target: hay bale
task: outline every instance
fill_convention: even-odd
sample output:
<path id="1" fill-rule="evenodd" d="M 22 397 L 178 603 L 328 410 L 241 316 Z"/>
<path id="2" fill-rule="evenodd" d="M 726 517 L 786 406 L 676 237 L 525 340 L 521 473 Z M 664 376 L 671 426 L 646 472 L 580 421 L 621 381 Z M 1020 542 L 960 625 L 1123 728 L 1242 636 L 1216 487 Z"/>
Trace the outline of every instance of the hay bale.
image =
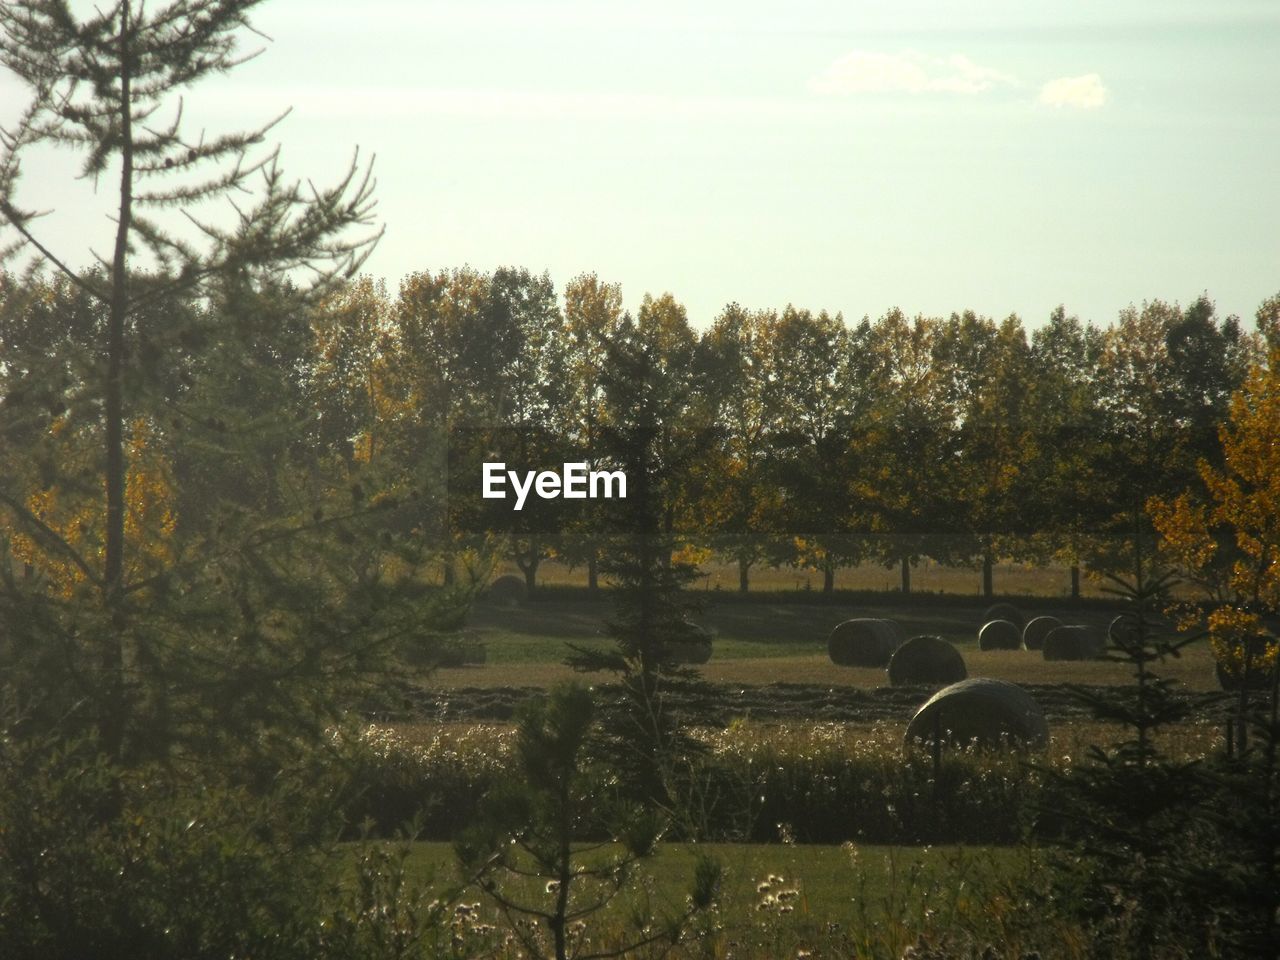
<path id="1" fill-rule="evenodd" d="M 1024 647 L 1029 650 L 1038 650 L 1042 649 L 1046 635 L 1055 628 L 1065 625 L 1058 617 L 1043 615 L 1029 620 L 1023 630 L 1022 638 Z"/>
<path id="2" fill-rule="evenodd" d="M 486 596 L 489 602 L 504 606 L 517 606 L 527 599 L 528 590 L 524 578 L 508 574 L 498 578 L 490 584 Z"/>
<path id="3" fill-rule="evenodd" d="M 702 626 L 689 621 L 684 621 L 684 630 L 681 636 L 668 638 L 665 645 L 665 652 L 670 661 L 679 664 L 705 664 L 710 660 L 712 653 L 712 634 Z"/>
<path id="4" fill-rule="evenodd" d="M 893 653 L 902 643 L 902 630 L 894 621 L 871 618 L 857 618 L 843 622 L 833 629 L 828 638 L 828 653 L 833 663 L 845 666 L 886 667 Z"/>
<path id="5" fill-rule="evenodd" d="M 1268 643 L 1277 643 L 1276 638 L 1265 635 L 1255 635 L 1245 640 L 1245 650 L 1247 657 L 1246 670 L 1241 670 L 1234 665 L 1227 665 L 1219 658 L 1214 666 L 1218 683 L 1224 691 L 1238 692 L 1243 688 L 1251 691 L 1270 690 L 1272 686 L 1275 663 L 1268 666 L 1259 662 L 1266 652 Z"/>
<path id="6" fill-rule="evenodd" d="M 963 746 L 974 743 L 987 747 L 1014 745 L 1040 749 L 1048 745 L 1049 731 L 1042 709 L 1026 691 L 1013 683 L 989 678 L 971 678 L 951 685 L 938 692 L 920 707 L 910 721 L 905 736 L 905 743 L 933 740 L 937 736 L 944 742 Z"/>
<path id="7" fill-rule="evenodd" d="M 455 668 L 464 666 L 481 665 L 487 662 L 487 648 L 483 642 L 463 638 L 446 641 L 442 644 L 439 651 L 437 663 L 438 667 Z"/>
<path id="8" fill-rule="evenodd" d="M 1019 626 L 1008 620 L 998 619 L 984 624 L 979 631 L 978 638 L 980 650 L 1014 650 L 1022 648 L 1022 632 Z"/>
<path id="9" fill-rule="evenodd" d="M 940 637 L 928 635 L 913 637 L 893 652 L 888 664 L 888 678 L 891 686 L 918 685 L 945 685 L 957 682 L 967 677 L 967 670 L 962 656 L 955 646 Z"/>
<path id="10" fill-rule="evenodd" d="M 996 620 L 1006 620 L 1016 625 L 1020 630 L 1025 626 L 1027 618 L 1019 608 L 1007 602 L 1001 602 L 993 605 L 985 611 L 981 623 L 986 623 Z"/>
<path id="11" fill-rule="evenodd" d="M 1044 659 L 1048 661 L 1075 661 L 1095 659 L 1102 654 L 1106 646 L 1104 638 L 1100 630 L 1094 627 L 1085 625 L 1065 625 L 1054 628 L 1046 635 L 1042 650 Z"/>

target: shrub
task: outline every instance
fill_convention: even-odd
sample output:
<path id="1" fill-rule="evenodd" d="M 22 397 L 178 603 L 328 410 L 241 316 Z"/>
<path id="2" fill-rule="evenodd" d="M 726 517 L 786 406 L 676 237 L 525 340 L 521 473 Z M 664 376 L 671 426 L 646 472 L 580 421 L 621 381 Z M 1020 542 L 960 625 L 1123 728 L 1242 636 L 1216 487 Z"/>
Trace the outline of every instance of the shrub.
<path id="1" fill-rule="evenodd" d="M 270 791 L 256 795 L 242 788 L 206 784 L 168 768 L 126 770 L 109 762 L 92 741 L 24 743 L 5 738 L 0 745 L 0 955 L 7 957 L 78 960 L 85 957 L 192 958 L 260 957 L 273 959 L 422 957 L 433 916 L 420 899 L 406 896 L 402 875 L 362 867 L 365 883 L 359 892 L 344 888 L 340 866 L 347 853 L 332 844 L 336 814 L 325 782 L 282 775 Z M 377 918 L 392 909 L 422 949 L 389 949 Z"/>

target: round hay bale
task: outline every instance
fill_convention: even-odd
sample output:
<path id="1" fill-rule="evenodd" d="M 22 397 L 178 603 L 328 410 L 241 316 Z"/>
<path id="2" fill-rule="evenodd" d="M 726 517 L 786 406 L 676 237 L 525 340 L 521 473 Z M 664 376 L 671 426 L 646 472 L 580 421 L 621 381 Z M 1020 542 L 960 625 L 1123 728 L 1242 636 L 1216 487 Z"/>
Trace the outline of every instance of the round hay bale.
<path id="1" fill-rule="evenodd" d="M 967 677 L 967 670 L 962 656 L 955 646 L 940 637 L 929 635 L 913 637 L 893 652 L 888 664 L 888 678 L 891 686 L 920 685 L 945 685 L 957 682 Z"/>
<path id="2" fill-rule="evenodd" d="M 1242 671 L 1237 664 L 1226 664 L 1220 659 L 1216 660 L 1215 671 L 1218 682 L 1223 690 L 1237 693 L 1243 688 L 1251 691 L 1270 690 L 1273 682 L 1273 674 L 1276 667 L 1274 662 L 1269 666 L 1259 661 L 1265 656 L 1268 643 L 1277 643 L 1276 639 L 1265 635 L 1255 635 L 1245 640 L 1245 650 L 1247 657 L 1246 669 Z"/>
<path id="3" fill-rule="evenodd" d="M 1064 626 L 1063 621 L 1056 617 L 1047 615 L 1043 615 L 1034 618 L 1027 622 L 1022 635 L 1023 645 L 1029 650 L 1042 650 L 1045 638 L 1050 631 L 1057 627 Z"/>
<path id="4" fill-rule="evenodd" d="M 452 668 L 483 665 L 487 660 L 487 647 L 483 642 L 467 639 L 455 639 L 442 644 L 439 652 L 437 665 L 441 667 Z"/>
<path id="5" fill-rule="evenodd" d="M 1042 650 L 1044 659 L 1048 661 L 1075 661 L 1095 659 L 1105 650 L 1105 641 L 1101 632 L 1095 627 L 1084 625 L 1065 625 L 1054 628 L 1046 635 Z"/>
<path id="6" fill-rule="evenodd" d="M 984 624 L 979 631 L 978 638 L 980 650 L 1014 650 L 1022 648 L 1022 632 L 1019 626 L 1008 620 L 997 619 Z"/>
<path id="7" fill-rule="evenodd" d="M 1110 623 L 1106 632 L 1106 639 L 1110 645 L 1127 646 L 1137 641 L 1137 622 L 1135 613 L 1125 613 L 1114 618 Z M 1175 631 L 1174 627 L 1165 619 L 1148 615 L 1146 619 L 1146 633 L 1149 638 L 1158 635 L 1167 635 Z"/>
<path id="8" fill-rule="evenodd" d="M 667 639 L 665 646 L 666 654 L 671 661 L 678 664 L 705 664 L 710 660 L 712 653 L 712 635 L 707 629 L 689 621 L 684 621 L 684 635 Z"/>
<path id="9" fill-rule="evenodd" d="M 828 638 L 828 653 L 833 663 L 844 666 L 885 667 L 893 653 L 902 642 L 901 628 L 894 621 L 872 618 L 857 618 L 843 622 L 834 628 Z"/>
<path id="10" fill-rule="evenodd" d="M 509 574 L 498 578 L 491 583 L 486 594 L 488 600 L 493 603 L 505 606 L 517 606 L 527 598 L 527 588 L 524 578 Z"/>
<path id="11" fill-rule="evenodd" d="M 1012 604 L 1005 602 L 1000 602 L 989 607 L 983 614 L 982 623 L 987 623 L 996 620 L 1006 620 L 1016 625 L 1020 630 L 1025 626 L 1027 619 L 1021 610 Z"/>
<path id="12" fill-rule="evenodd" d="M 938 692 L 920 707 L 910 721 L 905 736 L 905 743 L 934 740 L 935 736 L 944 742 L 964 746 L 974 743 L 986 747 L 1013 745 L 1040 749 L 1048 745 L 1049 731 L 1042 709 L 1024 689 L 1010 682 L 988 678 L 971 678 L 951 685 Z"/>

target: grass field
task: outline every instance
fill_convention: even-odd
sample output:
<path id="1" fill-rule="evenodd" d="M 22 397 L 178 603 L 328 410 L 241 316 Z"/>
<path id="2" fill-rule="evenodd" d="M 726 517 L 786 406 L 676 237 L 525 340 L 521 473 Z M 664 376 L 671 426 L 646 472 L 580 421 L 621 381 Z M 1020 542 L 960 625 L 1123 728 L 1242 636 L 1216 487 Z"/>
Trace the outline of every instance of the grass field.
<path id="1" fill-rule="evenodd" d="M 896 619 L 909 637 L 928 632 L 947 638 L 961 649 L 971 676 L 987 676 L 1023 683 L 1117 684 L 1130 681 L 1126 666 L 1105 661 L 1046 662 L 1037 651 L 982 651 L 977 648 L 977 631 L 985 606 L 968 599 L 949 602 L 932 597 L 928 602 L 893 595 L 856 603 L 710 603 L 697 618 L 714 636 L 713 659 L 701 670 L 708 679 L 728 684 L 802 683 L 873 688 L 887 684 L 884 670 L 833 666 L 826 653 L 826 636 L 839 622 L 856 616 Z M 549 599 L 530 601 L 516 607 L 477 604 L 469 623 L 471 633 L 486 644 L 488 661 L 485 665 L 438 670 L 431 682 L 437 686 L 546 686 L 574 675 L 563 663 L 568 642 L 587 646 L 608 643 L 606 623 L 613 609 L 609 599 Z M 1212 653 L 1204 641 L 1190 645 L 1180 658 L 1161 664 L 1158 671 L 1194 691 L 1217 690 Z M 1067 622 L 1105 627 L 1120 608 L 1097 600 L 1081 605 L 1043 600 L 1023 604 L 1028 615 L 1052 614 Z"/>
<path id="2" fill-rule="evenodd" d="M 1017 941 L 1017 918 L 1009 915 L 1022 908 L 1009 895 L 1010 889 L 1033 890 L 1043 881 L 1046 869 L 1040 853 L 1030 848 L 823 846 L 720 844 L 665 844 L 643 866 L 644 881 L 590 921 L 583 933 L 597 950 L 633 933 L 633 912 L 650 921 L 681 911 L 698 856 L 710 856 L 724 868 L 718 908 L 703 927 L 693 929 L 674 956 L 762 958 L 875 956 L 896 957 L 922 937 L 941 930 L 991 935 L 998 926 L 1008 940 Z M 414 843 L 405 863 L 410 879 L 440 887 L 453 885 L 465 921 L 456 925 L 462 936 L 501 944 L 505 924 L 502 915 L 475 884 L 466 885 L 449 844 Z M 521 896 L 549 904 L 552 896 L 532 879 L 520 888 Z M 1054 931 L 1028 929 L 1024 936 L 1049 940 Z M 516 955 L 512 944 L 495 950 L 497 956 Z"/>
<path id="3" fill-rule="evenodd" d="M 1037 596 L 1066 599 L 1070 594 L 1070 570 L 1062 564 L 1033 564 L 1002 562 L 993 569 L 995 591 L 1007 596 Z M 944 565 L 927 559 L 911 570 L 911 590 L 918 593 L 943 593 L 975 597 L 981 594 L 982 580 L 980 568 Z M 752 568 L 749 575 L 751 592 L 765 592 L 783 590 L 822 590 L 822 573 L 802 569 L 759 565 Z M 845 590 L 896 591 L 900 585 L 900 568 L 870 563 L 837 569 L 834 587 Z M 711 561 L 699 565 L 701 576 L 695 581 L 694 589 L 711 593 L 737 591 L 739 586 L 737 565 Z M 553 559 L 539 565 L 538 584 L 550 586 L 585 586 L 587 573 L 582 567 L 570 568 Z M 1104 596 L 1099 584 L 1082 575 L 1080 592 L 1087 597 Z M 520 573 L 513 564 L 498 569 L 495 575 Z"/>

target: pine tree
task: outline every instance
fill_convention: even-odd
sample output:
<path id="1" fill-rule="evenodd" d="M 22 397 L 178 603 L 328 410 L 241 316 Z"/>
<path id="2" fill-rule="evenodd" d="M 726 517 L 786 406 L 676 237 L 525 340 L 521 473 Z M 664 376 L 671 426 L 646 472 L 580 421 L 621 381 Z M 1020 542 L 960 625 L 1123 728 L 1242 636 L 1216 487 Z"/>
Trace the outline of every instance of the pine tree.
<path id="1" fill-rule="evenodd" d="M 663 435 L 673 424 L 672 412 L 683 401 L 658 356 L 656 345 L 627 317 L 609 345 L 603 373 L 608 419 L 601 429 L 601 448 L 608 461 L 627 476 L 627 494 L 613 518 L 616 531 L 601 568 L 613 587 L 615 615 L 607 625 L 616 645 L 606 652 L 574 646 L 567 662 L 579 671 L 613 671 L 620 685 L 621 699 L 609 715 L 607 731 L 615 765 L 621 770 L 637 796 L 670 809 L 675 803 L 673 773 L 680 760 L 698 751 L 697 743 L 684 732 L 676 698 L 697 690 L 701 683 L 696 672 L 676 661 L 677 644 L 708 641 L 689 618 L 699 605 L 686 589 L 696 576 L 696 567 L 676 557 L 671 480 L 679 466 L 680 448 Z"/>
<path id="2" fill-rule="evenodd" d="M 388 604 L 394 586 L 382 566 L 352 562 L 389 538 L 397 501 L 365 477 L 337 485 L 341 472 L 298 471 L 290 510 L 213 512 L 167 564 L 134 563 L 148 551 L 147 534 L 131 535 L 131 452 L 144 432 L 158 448 L 199 447 L 216 457 L 254 438 L 236 435 L 236 417 L 203 404 L 190 385 L 211 382 L 245 355 L 240 340 L 273 301 L 296 313 L 356 270 L 375 244 L 371 171 L 356 160 L 335 186 L 325 190 L 286 178 L 275 150 L 262 147 L 275 121 L 249 131 L 208 137 L 185 132 L 181 94 L 198 82 L 223 74 L 249 58 L 240 47 L 255 0 L 179 0 L 153 5 L 121 0 L 82 16 L 63 0 L 18 0 L 0 6 L 0 61 L 31 93 L 26 109 L 0 140 L 0 221 L 11 235 L 5 257 L 29 265 L 26 281 L 10 281 L 4 305 L 8 317 L 37 306 L 42 270 L 74 293 L 86 318 L 49 359 L 63 369 L 51 396 L 36 350 L 3 368 L 5 431 L 49 447 L 48 438 L 70 433 L 97 447 L 74 478 L 51 456 L 49 476 L 34 477 L 37 491 L 95 483 L 101 492 L 77 538 L 45 519 L 31 500 L 33 476 L 17 456 L 0 464 L 0 500 L 7 532 L 78 572 L 73 596 L 53 598 L 38 575 L 32 585 L 4 575 L 5 654 L 24 649 L 57 652 L 59 693 L 45 672 L 40 695 L 12 686 L 21 714 L 72 712 L 85 715 L 108 755 L 125 756 L 131 736 L 163 750 L 180 725 L 193 735 L 218 720 L 256 730 L 268 717 L 306 711 L 336 672 L 360 670 L 377 651 L 434 616 L 429 604 Z M 111 254 L 78 266 L 75 254 L 53 249 L 42 236 L 40 218 L 21 201 L 23 164 L 50 145 L 77 151 L 89 179 L 116 178 Z M 196 697 L 205 707 L 175 720 L 179 690 Z"/>

